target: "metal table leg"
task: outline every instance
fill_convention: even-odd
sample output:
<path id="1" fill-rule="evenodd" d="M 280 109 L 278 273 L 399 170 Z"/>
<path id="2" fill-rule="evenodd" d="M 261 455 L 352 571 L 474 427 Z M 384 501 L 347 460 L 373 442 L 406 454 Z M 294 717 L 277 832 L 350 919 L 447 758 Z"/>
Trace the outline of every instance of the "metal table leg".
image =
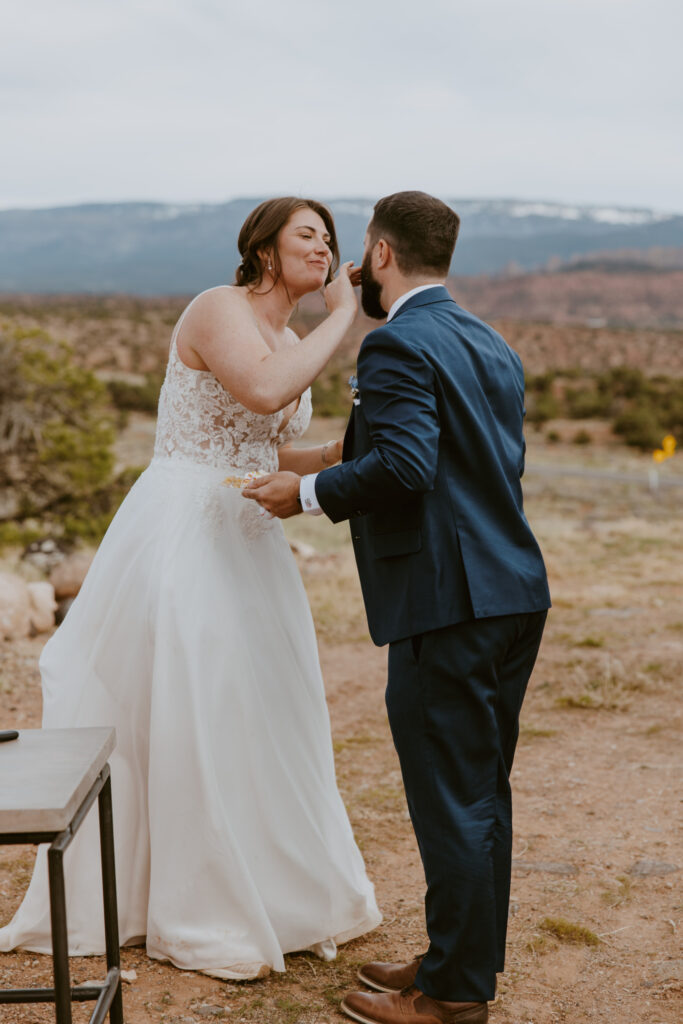
<path id="1" fill-rule="evenodd" d="M 107 764 L 102 775 L 106 772 L 104 784 L 99 794 L 98 801 L 103 889 L 106 953 L 106 958 L 108 973 L 114 968 L 118 971 L 120 967 L 120 956 L 114 850 L 110 770 Z M 119 978 L 110 1008 L 110 1024 L 123 1024 L 123 1017 L 121 983 Z"/>
<path id="2" fill-rule="evenodd" d="M 65 892 L 63 869 L 63 851 L 60 844 L 66 834 L 62 833 L 48 849 L 48 864 L 53 955 L 54 994 L 56 1024 L 72 1024 L 71 1001 Z"/>

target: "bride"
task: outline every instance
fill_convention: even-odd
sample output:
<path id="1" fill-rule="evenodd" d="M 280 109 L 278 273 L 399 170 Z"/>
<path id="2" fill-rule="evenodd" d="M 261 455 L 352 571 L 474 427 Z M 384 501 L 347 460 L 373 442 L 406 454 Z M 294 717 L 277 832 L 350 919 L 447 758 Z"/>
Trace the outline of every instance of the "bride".
<path id="1" fill-rule="evenodd" d="M 242 258 L 234 286 L 220 286 L 201 293 L 186 308 L 174 329 L 160 404 L 154 458 L 125 499 L 102 542 L 78 597 L 41 656 L 45 728 L 115 725 L 118 743 L 111 759 L 121 944 L 145 940 L 149 956 L 222 978 L 253 978 L 284 969 L 283 953 L 307 948 L 328 960 L 335 955 L 336 945 L 376 927 L 381 917 L 336 784 L 329 723 L 312 620 L 302 583 L 280 523 L 222 481 L 278 468 L 311 473 L 340 458 L 338 442 L 308 449 L 289 447 L 306 429 L 311 415 L 310 385 L 339 345 L 357 310 L 347 263 L 332 281 L 338 253 L 333 220 L 327 208 L 314 201 L 284 198 L 264 202 L 248 216 L 237 241 Z M 90 814 L 65 856 L 70 954 L 96 954 L 104 951 L 97 817 Z M 51 952 L 46 856 L 42 846 L 27 894 L 12 921 L 0 931 L 0 948 Z M 298 299 L 326 285 L 327 319 L 301 342 L 286 324 Z"/>

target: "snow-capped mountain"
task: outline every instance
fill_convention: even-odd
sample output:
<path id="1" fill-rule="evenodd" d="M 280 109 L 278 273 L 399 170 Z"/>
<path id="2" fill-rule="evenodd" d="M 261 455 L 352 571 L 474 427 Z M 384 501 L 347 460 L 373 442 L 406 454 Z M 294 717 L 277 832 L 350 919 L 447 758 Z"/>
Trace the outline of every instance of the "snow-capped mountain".
<path id="1" fill-rule="evenodd" d="M 238 260 L 236 240 L 240 225 L 259 199 L 249 198 L 218 204 L 116 203 L 42 209 L 0 211 L 0 292 L 120 292 L 136 294 L 190 293 L 231 279 Z M 461 231 L 451 271 L 457 275 L 496 274 L 513 265 L 520 270 L 541 268 L 616 250 L 683 249 L 683 215 L 614 206 L 582 206 L 541 201 L 466 199 L 449 200 L 461 217 Z M 340 198 L 328 200 L 336 219 L 343 259 L 360 259 L 365 227 L 372 213 L 372 200 L 361 198 Z"/>

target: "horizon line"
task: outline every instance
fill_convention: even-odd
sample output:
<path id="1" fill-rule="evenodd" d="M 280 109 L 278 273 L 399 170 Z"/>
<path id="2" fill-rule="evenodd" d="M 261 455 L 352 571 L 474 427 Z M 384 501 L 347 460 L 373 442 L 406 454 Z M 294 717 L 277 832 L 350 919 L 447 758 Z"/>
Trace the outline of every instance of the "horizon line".
<path id="1" fill-rule="evenodd" d="M 91 199 L 76 201 L 48 202 L 31 205 L 22 203 L 9 205 L 0 202 L 0 213 L 19 212 L 31 212 L 73 209 L 88 207 L 134 205 L 191 207 L 203 207 L 222 206 L 237 202 L 259 202 L 271 196 L 242 194 L 220 199 L 187 199 L 177 200 L 146 198 L 122 199 Z M 572 207 L 590 210 L 604 209 L 627 210 L 636 212 L 645 211 L 671 217 L 683 216 L 683 210 L 677 211 L 671 209 L 639 204 L 575 201 L 534 197 L 533 199 L 516 196 L 461 196 L 447 196 L 448 202 L 483 203 L 498 203 L 549 206 L 554 207 Z M 329 203 L 340 202 L 360 202 L 371 203 L 377 200 L 365 194 L 339 194 L 320 197 L 320 201 Z M 283 195 L 291 193 L 278 193 Z"/>

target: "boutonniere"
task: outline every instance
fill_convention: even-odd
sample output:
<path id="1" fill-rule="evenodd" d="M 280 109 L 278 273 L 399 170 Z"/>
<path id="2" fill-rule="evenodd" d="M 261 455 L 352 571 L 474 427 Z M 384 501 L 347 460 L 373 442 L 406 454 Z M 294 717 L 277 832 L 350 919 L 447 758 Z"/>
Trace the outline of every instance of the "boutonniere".
<path id="1" fill-rule="evenodd" d="M 355 375 L 351 375 L 348 380 L 348 382 L 352 397 L 354 405 L 360 405 L 360 394 L 357 377 Z"/>

